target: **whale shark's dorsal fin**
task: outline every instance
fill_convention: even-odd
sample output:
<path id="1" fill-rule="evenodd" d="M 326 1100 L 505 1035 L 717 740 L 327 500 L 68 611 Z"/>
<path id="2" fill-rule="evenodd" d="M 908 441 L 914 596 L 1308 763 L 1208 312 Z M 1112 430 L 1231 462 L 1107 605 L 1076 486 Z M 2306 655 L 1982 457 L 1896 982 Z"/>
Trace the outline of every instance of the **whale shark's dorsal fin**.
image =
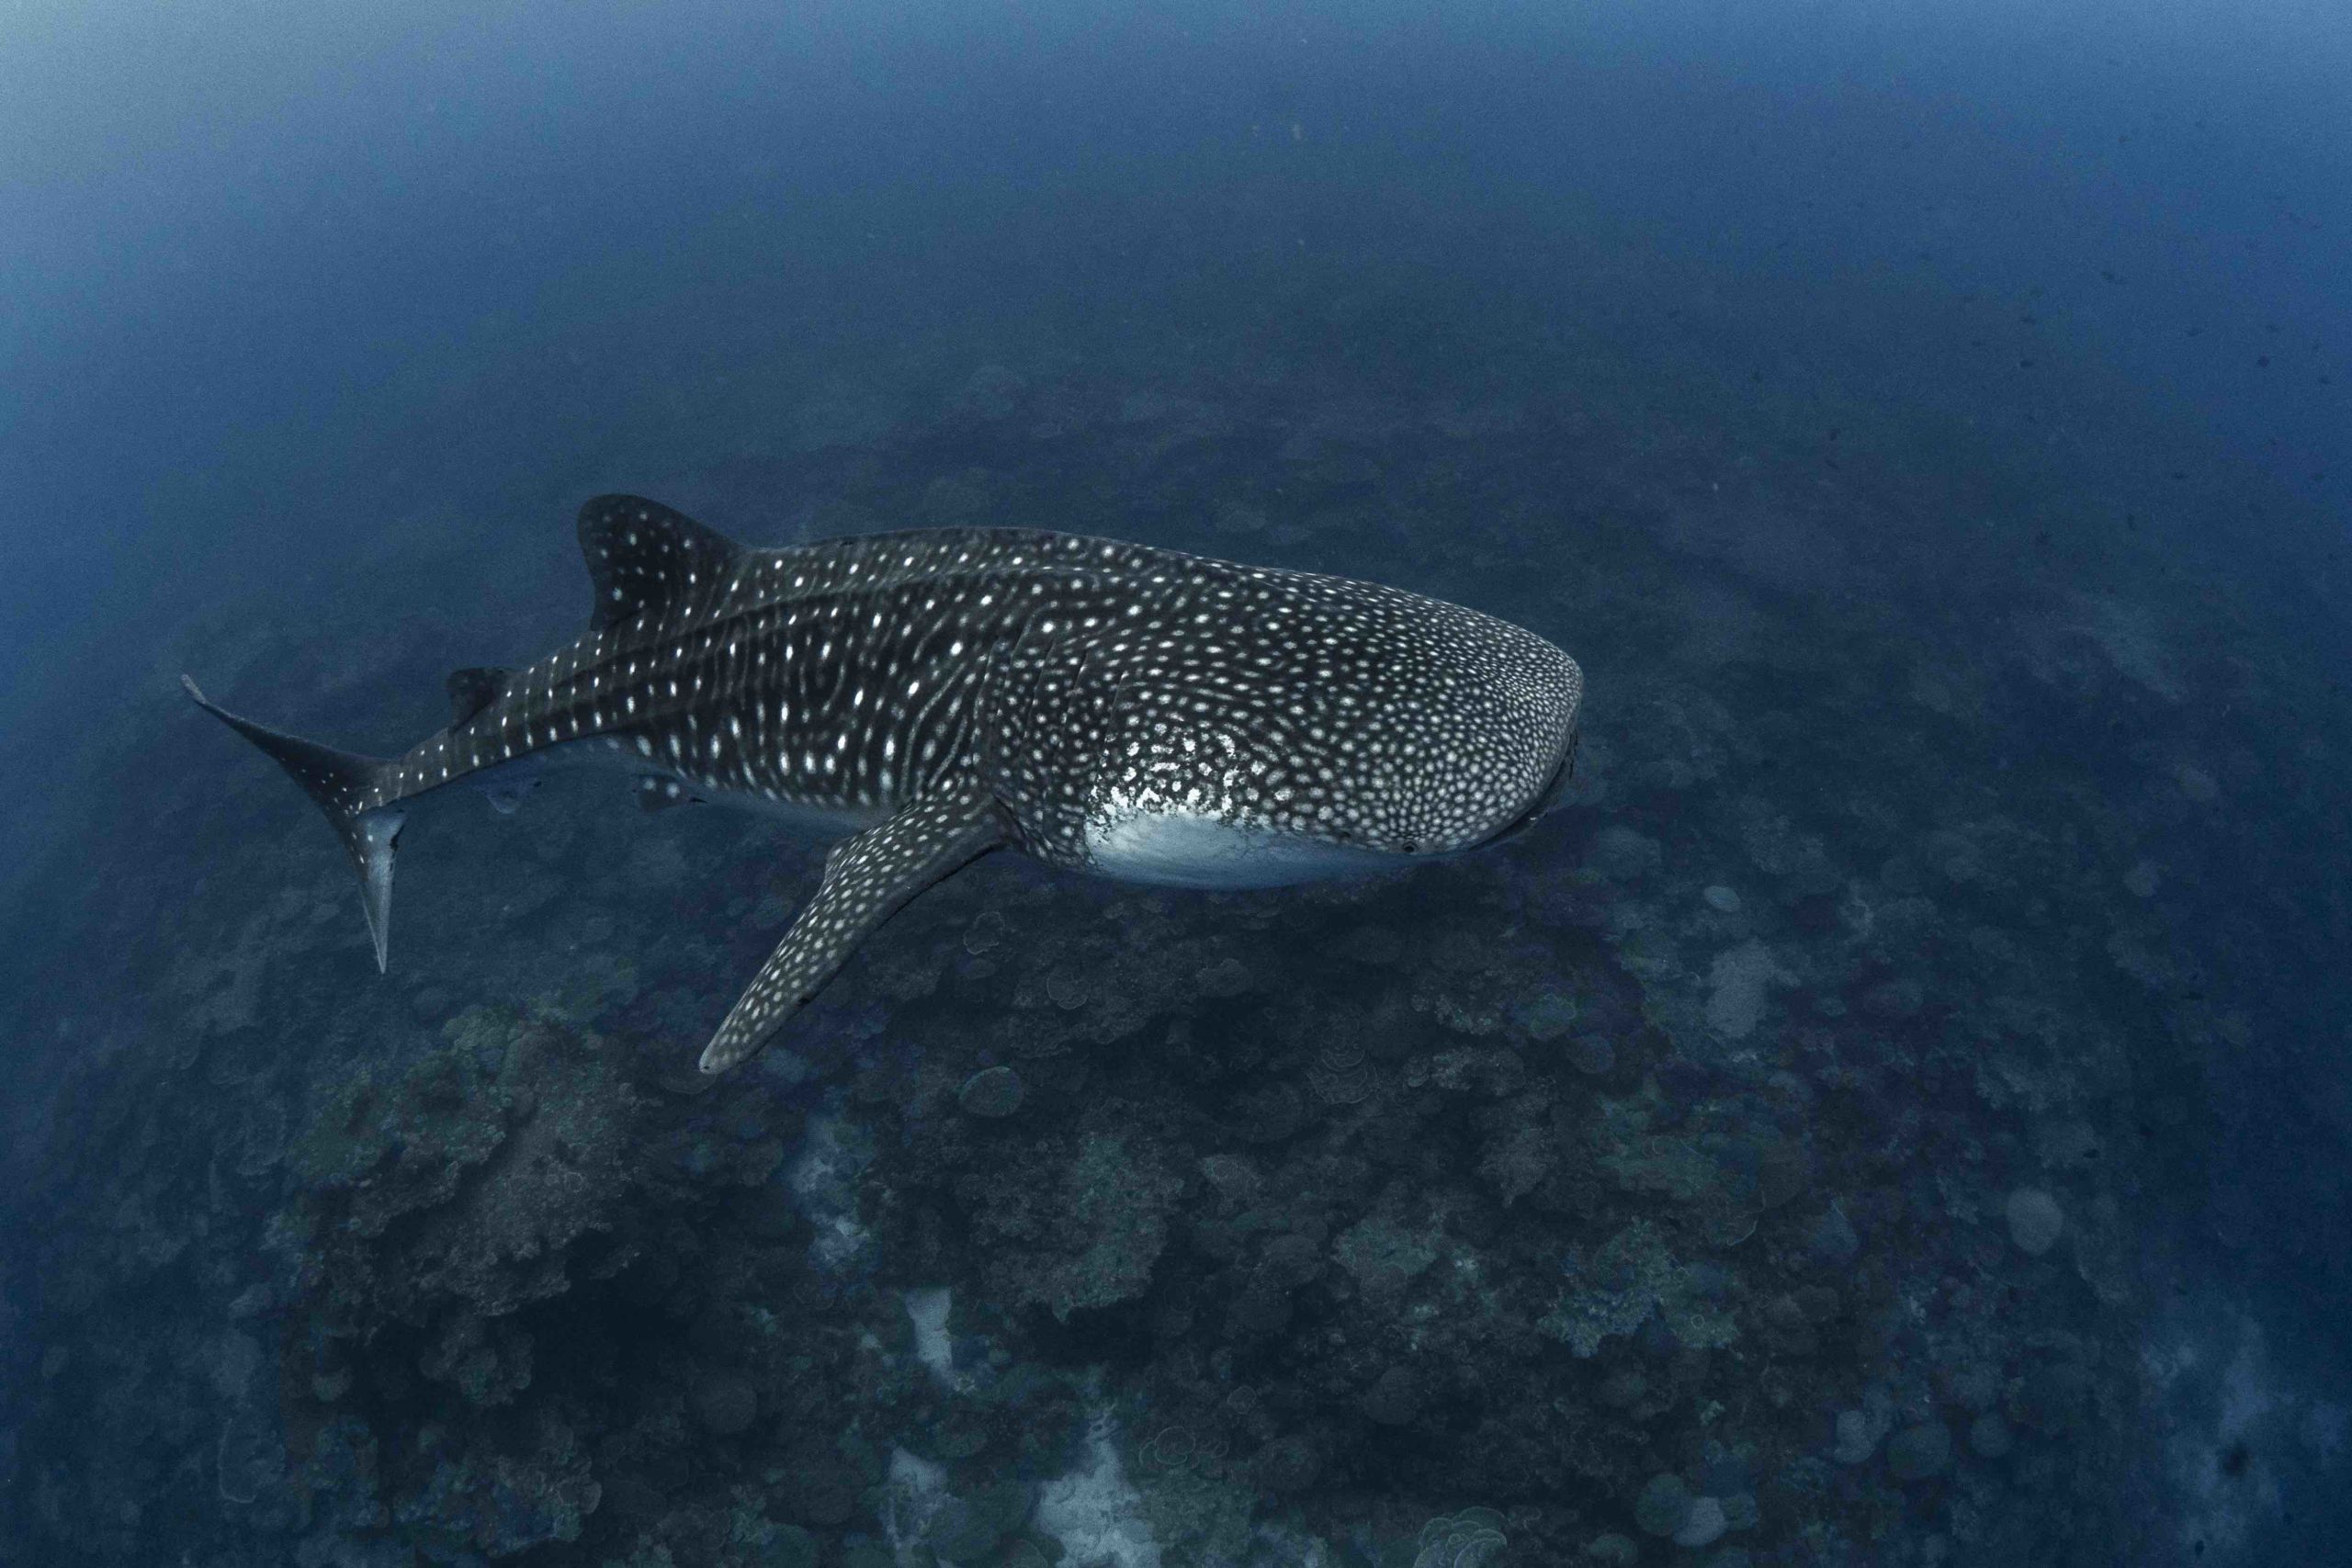
<path id="1" fill-rule="evenodd" d="M 1001 808 L 984 788 L 974 783 L 948 788 L 905 806 L 887 820 L 842 840 L 829 854 L 819 890 L 734 1006 L 699 1060 L 702 1072 L 718 1074 L 755 1055 L 778 1025 L 828 981 L 861 942 L 917 894 L 1010 839 L 1010 825 Z"/>
<path id="2" fill-rule="evenodd" d="M 480 667 L 454 670 L 447 679 L 447 689 L 452 704 L 451 729 L 462 726 L 496 702 L 503 693 L 511 673 L 506 668 Z"/>
<path id="3" fill-rule="evenodd" d="M 732 570 L 742 551 L 732 540 L 662 504 L 632 495 L 598 496 L 583 504 L 577 522 L 581 547 L 595 589 L 590 627 L 599 630 L 622 624 L 708 585 Z"/>
<path id="4" fill-rule="evenodd" d="M 254 743 L 296 780 L 325 813 L 349 852 L 362 885 L 363 905 L 380 973 L 388 964 L 389 908 L 394 854 L 405 813 L 395 807 L 370 803 L 380 799 L 384 778 L 393 764 L 383 760 L 345 752 L 271 728 L 230 713 L 208 700 L 193 680 L 184 673 L 182 682 L 189 696 L 201 707 Z"/>

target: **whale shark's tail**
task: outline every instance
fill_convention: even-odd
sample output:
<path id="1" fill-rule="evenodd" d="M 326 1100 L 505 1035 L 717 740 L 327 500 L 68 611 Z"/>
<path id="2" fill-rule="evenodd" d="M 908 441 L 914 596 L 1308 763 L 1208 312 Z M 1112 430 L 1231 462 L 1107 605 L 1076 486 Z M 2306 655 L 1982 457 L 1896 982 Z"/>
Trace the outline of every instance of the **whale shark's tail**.
<path id="1" fill-rule="evenodd" d="M 338 750 L 276 730 L 227 712 L 206 698 L 192 679 L 183 674 L 183 684 L 194 701 L 274 759 L 320 806 L 341 838 L 361 879 L 364 908 L 380 972 L 387 965 L 389 915 L 394 853 L 406 812 L 392 804 L 364 805 L 381 796 L 380 785 L 390 762 Z"/>

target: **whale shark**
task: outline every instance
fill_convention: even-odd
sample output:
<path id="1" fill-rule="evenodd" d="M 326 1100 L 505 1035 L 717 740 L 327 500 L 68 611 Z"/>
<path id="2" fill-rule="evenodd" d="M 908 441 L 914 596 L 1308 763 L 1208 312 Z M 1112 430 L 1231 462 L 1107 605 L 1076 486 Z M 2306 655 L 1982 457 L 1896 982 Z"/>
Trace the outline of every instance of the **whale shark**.
<path id="1" fill-rule="evenodd" d="M 452 721 L 396 758 L 356 756 L 228 713 L 182 676 L 192 700 L 274 758 L 325 813 L 356 866 L 379 969 L 386 967 L 393 863 L 411 803 L 458 786 L 481 788 L 504 811 L 551 772 L 600 766 L 629 776 L 649 808 L 701 799 L 751 805 L 835 838 L 816 892 L 711 1037 L 698 1063 L 710 1075 L 747 1061 L 909 899 L 992 850 L 1008 847 L 1050 865 L 1125 881 L 1191 888 L 1262 888 L 1376 872 L 1479 849 L 1514 836 L 1559 803 L 1574 767 L 1584 685 L 1578 663 L 1536 633 L 1474 610 L 1369 581 L 1235 563 L 1108 539 L 1007 527 L 892 532 L 772 548 L 746 547 L 654 501 L 613 494 L 588 501 L 577 524 L 594 596 L 586 635 L 525 669 L 462 668 L 448 678 Z"/>

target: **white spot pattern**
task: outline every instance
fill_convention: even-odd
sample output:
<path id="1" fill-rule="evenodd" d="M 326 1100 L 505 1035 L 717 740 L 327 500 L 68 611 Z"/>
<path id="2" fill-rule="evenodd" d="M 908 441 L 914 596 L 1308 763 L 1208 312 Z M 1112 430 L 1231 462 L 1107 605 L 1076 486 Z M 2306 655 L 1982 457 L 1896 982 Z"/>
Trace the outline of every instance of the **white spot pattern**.
<path id="1" fill-rule="evenodd" d="M 1053 864 L 1102 870 L 1091 846 L 1146 819 L 1216 824 L 1250 835 L 1363 851 L 1365 860 L 1472 848 L 1520 824 L 1572 758 L 1583 681 L 1575 661 L 1539 636 L 1476 612 L 1374 583 L 1227 563 L 1111 541 L 1032 531 L 961 529 L 842 539 L 782 550 L 748 550 L 650 501 L 605 496 L 582 508 L 579 535 L 597 588 L 590 634 L 504 682 L 480 711 L 390 761 L 352 759 L 222 715 L 279 760 L 334 818 L 365 874 L 374 855 L 388 888 L 390 844 L 363 844 L 354 825 L 427 790 L 579 739 L 602 739 L 641 774 L 712 794 L 754 797 L 881 823 L 836 849 L 824 890 L 780 950 L 711 1047 L 719 1066 L 741 1059 L 864 933 L 922 885 L 907 883 L 978 828 Z"/>

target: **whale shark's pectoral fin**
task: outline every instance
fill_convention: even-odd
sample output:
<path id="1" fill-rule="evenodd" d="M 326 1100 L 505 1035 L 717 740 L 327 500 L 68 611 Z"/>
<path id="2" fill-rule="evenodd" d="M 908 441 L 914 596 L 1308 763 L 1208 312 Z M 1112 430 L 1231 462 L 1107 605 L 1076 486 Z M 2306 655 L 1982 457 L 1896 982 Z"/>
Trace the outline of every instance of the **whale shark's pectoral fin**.
<path id="1" fill-rule="evenodd" d="M 826 983 L 864 939 L 916 895 L 1009 839 L 1009 823 L 992 796 L 976 785 L 966 785 L 910 803 L 887 820 L 839 842 L 829 854 L 820 887 L 736 1004 L 699 1059 L 703 1073 L 723 1072 L 755 1055 L 780 1023 Z"/>

